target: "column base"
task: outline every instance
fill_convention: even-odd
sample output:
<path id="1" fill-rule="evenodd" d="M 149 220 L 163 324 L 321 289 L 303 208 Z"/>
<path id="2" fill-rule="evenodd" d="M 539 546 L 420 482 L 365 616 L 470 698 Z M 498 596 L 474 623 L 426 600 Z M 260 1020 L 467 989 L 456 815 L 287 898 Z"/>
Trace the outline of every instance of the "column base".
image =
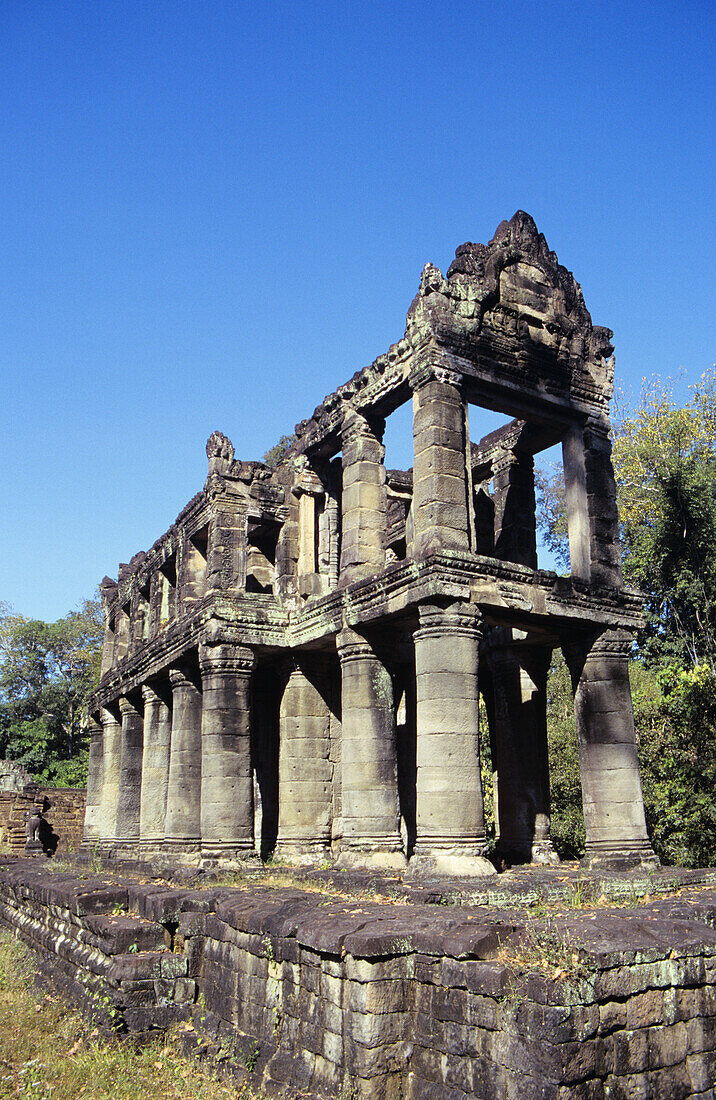
<path id="1" fill-rule="evenodd" d="M 261 867 L 261 859 L 252 842 L 250 846 L 240 841 L 206 840 L 200 844 L 201 866 L 206 867 L 239 863 L 243 866 L 249 864 Z"/>
<path id="2" fill-rule="evenodd" d="M 625 841 L 587 843 L 584 857 L 581 862 L 582 866 L 591 871 L 609 871 L 656 870 L 661 866 L 660 861 L 647 841 L 630 841 Z"/>
<path id="3" fill-rule="evenodd" d="M 330 844 L 330 840 L 284 840 L 278 839 L 273 855 L 275 858 L 296 866 L 313 866 L 331 860 L 332 856 Z"/>
<path id="4" fill-rule="evenodd" d="M 140 840 L 137 846 L 138 857 L 143 860 L 152 860 L 160 857 L 165 853 L 164 844 L 164 840 L 161 838 L 147 838 Z"/>
<path id="5" fill-rule="evenodd" d="M 532 846 L 531 853 L 531 862 L 535 864 L 549 866 L 558 866 L 561 862 L 560 858 L 554 848 L 551 839 L 535 841 Z"/>
<path id="6" fill-rule="evenodd" d="M 164 838 L 161 850 L 161 854 L 174 860 L 181 861 L 185 859 L 189 861 L 196 861 L 201 852 L 201 838 Z"/>
<path id="7" fill-rule="evenodd" d="M 335 866 L 339 869 L 348 870 L 374 870 L 401 871 L 405 870 L 408 864 L 400 841 L 390 838 L 382 842 L 373 838 L 367 839 L 362 843 L 353 840 L 347 845 L 344 838 Z"/>
<path id="8" fill-rule="evenodd" d="M 90 854 L 99 856 L 100 859 L 110 859 L 114 857 L 115 851 L 115 842 L 114 838 L 108 838 L 104 837 L 98 842 L 94 842 L 90 850 Z"/>
<path id="9" fill-rule="evenodd" d="M 455 845 L 451 847 L 440 847 L 430 848 L 422 846 L 415 851 L 409 863 L 407 878 L 412 879 L 419 879 L 437 877 L 466 877 L 475 878 L 496 875 L 496 870 L 492 863 L 483 855 L 481 847 Z"/>
<path id="10" fill-rule="evenodd" d="M 523 843 L 515 843 L 503 842 L 501 838 L 497 843 L 496 854 L 509 865 L 517 865 L 534 864 L 544 866 L 558 866 L 561 861 L 553 846 L 551 839 L 528 840 Z"/>

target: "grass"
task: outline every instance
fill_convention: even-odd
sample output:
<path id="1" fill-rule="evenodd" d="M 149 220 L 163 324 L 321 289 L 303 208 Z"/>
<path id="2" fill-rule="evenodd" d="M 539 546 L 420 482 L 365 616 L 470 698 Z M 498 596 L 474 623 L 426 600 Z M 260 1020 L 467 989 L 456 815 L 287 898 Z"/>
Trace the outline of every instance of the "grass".
<path id="1" fill-rule="evenodd" d="M 34 986 L 31 954 L 6 933 L 0 933 L 0 1098 L 28 1100 L 135 1100 L 146 1095 L 162 1100 L 261 1100 L 262 1094 L 251 1090 L 247 1081 L 239 1085 L 220 1081 L 207 1065 L 187 1060 L 180 1052 L 178 1034 L 166 1035 L 138 1047 L 130 1039 L 103 1035 L 75 1009 L 53 993 Z"/>

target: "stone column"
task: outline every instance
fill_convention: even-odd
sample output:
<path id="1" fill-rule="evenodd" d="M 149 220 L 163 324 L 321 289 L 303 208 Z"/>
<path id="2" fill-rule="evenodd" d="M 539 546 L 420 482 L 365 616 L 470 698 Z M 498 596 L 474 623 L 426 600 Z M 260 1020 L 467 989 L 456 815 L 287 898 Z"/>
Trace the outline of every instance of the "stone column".
<path id="1" fill-rule="evenodd" d="M 251 747 L 251 676 L 257 659 L 251 648 L 225 644 L 200 646 L 203 703 L 201 725 L 201 823 L 202 853 L 209 858 L 245 856 L 255 853 L 254 830 L 253 770 Z"/>
<path id="2" fill-rule="evenodd" d="M 619 870 L 637 866 L 650 867 L 658 864 L 647 836 L 637 754 L 628 666 L 632 640 L 625 632 L 607 631 L 594 641 L 589 640 L 565 647 L 564 651 L 570 670 L 574 689 L 586 838 L 585 862 L 593 868 Z"/>
<path id="3" fill-rule="evenodd" d="M 562 447 L 565 482 L 566 506 L 570 561 L 570 570 L 572 577 L 587 582 L 590 578 L 590 553 L 589 520 L 586 493 L 586 476 L 583 429 L 581 423 L 572 424 L 563 440 Z"/>
<path id="4" fill-rule="evenodd" d="M 512 861 L 554 864 L 559 862 L 550 839 L 549 772 L 546 711 L 546 688 L 551 652 L 550 648 L 529 646 L 514 636 L 520 632 L 505 628 L 496 628 L 492 633 L 487 658 L 491 673 L 493 739 L 494 745 L 493 763 L 497 774 L 499 852 Z"/>
<path id="5" fill-rule="evenodd" d="M 338 636 L 337 642 L 341 668 L 342 696 L 342 801 L 343 833 L 339 865 L 347 867 L 369 867 L 400 868 L 406 866 L 399 829 L 396 741 L 392 685 L 390 675 L 366 639 L 352 630 L 344 629 Z"/>
<path id="6" fill-rule="evenodd" d="M 426 367 L 419 370 L 410 380 L 413 391 L 413 418 L 414 452 L 412 517 L 414 526 L 413 547 L 416 555 L 443 550 L 468 550 L 470 546 L 470 487 L 466 458 L 469 442 L 466 418 L 466 409 L 461 387 L 461 376 L 456 372 L 436 367 Z"/>
<path id="7" fill-rule="evenodd" d="M 169 772 L 164 837 L 164 848 L 190 852 L 199 851 L 201 836 L 201 824 L 200 819 L 202 748 L 201 742 L 202 698 L 195 682 L 185 669 L 175 668 L 168 673 L 172 689 L 172 721 Z"/>
<path id="8" fill-rule="evenodd" d="M 182 538 L 178 568 L 178 588 L 180 597 L 179 601 L 182 614 L 189 613 L 202 598 L 206 587 L 206 558 L 199 548 L 189 535 Z"/>
<path id="9" fill-rule="evenodd" d="M 114 650 L 115 646 L 115 620 L 107 618 L 104 632 L 101 662 L 101 674 L 102 676 L 113 667 L 115 656 Z"/>
<path id="10" fill-rule="evenodd" d="M 302 862 L 324 858 L 329 851 L 331 842 L 333 766 L 331 762 L 331 710 L 326 700 L 327 682 L 317 661 L 300 654 L 291 663 L 281 702 L 279 722 L 279 807 L 277 853 Z"/>
<path id="11" fill-rule="evenodd" d="M 99 833 L 102 846 L 113 846 L 115 839 L 121 758 L 122 732 L 117 712 L 104 707 L 100 713 L 100 719 L 103 729 L 102 746 L 103 750 L 102 777 L 102 787 L 99 816 Z"/>
<path id="12" fill-rule="evenodd" d="M 119 704 L 121 719 L 121 755 L 116 825 L 116 840 L 125 843 L 136 843 L 139 839 L 141 775 L 143 748 L 143 717 L 141 712 L 128 697 L 120 697 Z"/>
<path id="13" fill-rule="evenodd" d="M 606 417 L 591 417 L 587 424 L 584 435 L 585 451 L 586 495 L 589 518 L 591 570 L 590 578 L 593 583 L 622 587 L 621 554 L 615 480 L 611 457 L 612 450 L 609 435 L 609 424 Z"/>
<path id="14" fill-rule="evenodd" d="M 536 528 L 536 515 L 533 456 L 528 453 L 516 453 L 510 449 L 493 461 L 494 491 L 494 532 L 495 544 L 494 555 L 500 559 L 537 569 Z"/>
<path id="15" fill-rule="evenodd" d="M 90 738 L 86 803 L 86 807 L 83 836 L 82 848 L 91 847 L 99 841 L 101 836 L 101 803 L 103 783 L 103 730 L 101 724 L 90 715 L 85 726 Z"/>
<path id="16" fill-rule="evenodd" d="M 574 577 L 592 583 L 622 587 L 621 558 L 614 474 L 611 459 L 611 449 L 606 418 L 591 417 L 585 425 L 573 424 L 563 441 L 563 450 L 571 572 Z"/>
<path id="17" fill-rule="evenodd" d="M 140 809 L 140 841 L 142 847 L 162 846 L 164 834 L 170 754 L 172 716 L 170 707 L 153 685 L 145 684 L 142 689 L 144 704 L 143 750 Z"/>
<path id="18" fill-rule="evenodd" d="M 474 605 L 462 604 L 449 607 L 426 605 L 419 609 L 420 628 L 415 632 L 417 756 L 416 807 L 416 839 L 411 869 L 415 872 L 479 875 L 494 873 L 494 867 L 483 857 L 486 841 L 480 771 L 478 670 L 480 635 L 480 614 Z"/>
<path id="19" fill-rule="evenodd" d="M 342 433 L 343 490 L 340 572 L 341 583 L 349 583 L 380 573 L 385 567 L 384 533 L 386 529 L 387 501 L 383 438 L 385 421 L 377 418 L 368 419 L 350 408 L 346 413 Z"/>

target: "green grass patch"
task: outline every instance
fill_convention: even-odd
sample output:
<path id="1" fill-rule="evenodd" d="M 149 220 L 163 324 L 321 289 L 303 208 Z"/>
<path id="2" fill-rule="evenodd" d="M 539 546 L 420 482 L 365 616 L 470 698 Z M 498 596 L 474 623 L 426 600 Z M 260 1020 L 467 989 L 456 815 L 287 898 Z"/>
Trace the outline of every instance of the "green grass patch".
<path id="1" fill-rule="evenodd" d="M 207 1063 L 194 1062 L 181 1055 L 177 1031 L 139 1045 L 129 1037 L 105 1036 L 59 995 L 35 985 L 32 954 L 7 933 L 0 933 L 0 1099 L 19 1098 L 23 1100 L 133 1100 L 145 1096 L 168 1100 L 261 1100 L 262 1094 L 251 1089 L 249 1081 L 239 1084 L 220 1081 Z"/>

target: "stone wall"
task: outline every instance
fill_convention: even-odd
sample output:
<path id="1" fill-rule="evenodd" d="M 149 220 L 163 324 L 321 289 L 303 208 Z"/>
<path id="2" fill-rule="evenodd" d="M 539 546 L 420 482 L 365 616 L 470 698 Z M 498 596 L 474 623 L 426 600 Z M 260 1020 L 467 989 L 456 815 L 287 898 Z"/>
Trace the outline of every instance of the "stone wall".
<path id="1" fill-rule="evenodd" d="M 47 850 L 54 854 L 67 854 L 77 850 L 81 844 L 84 824 L 86 797 L 86 790 L 37 787 L 20 793 L 0 791 L 0 845 L 17 855 L 24 851 L 26 836 L 26 825 L 29 816 L 38 809 L 43 809 L 43 816 L 47 827 L 42 838 Z"/>
<path id="2" fill-rule="evenodd" d="M 517 909 L 379 903 L 302 890 L 261 887 L 191 890 L 106 877 L 54 874 L 25 860 L 0 868 L 0 919 L 36 951 L 46 972 L 101 1016 L 126 1029 L 144 1031 L 184 1020 L 205 1039 L 222 1044 L 256 1081 L 272 1092 L 332 1097 L 342 1092 L 367 1100 L 464 1100 L 470 1097 L 554 1100 L 568 1098 L 668 1097 L 672 1100 L 712 1096 L 716 1069 L 716 889 L 683 889 L 678 896 L 631 908 L 567 912 L 544 919 Z"/>

